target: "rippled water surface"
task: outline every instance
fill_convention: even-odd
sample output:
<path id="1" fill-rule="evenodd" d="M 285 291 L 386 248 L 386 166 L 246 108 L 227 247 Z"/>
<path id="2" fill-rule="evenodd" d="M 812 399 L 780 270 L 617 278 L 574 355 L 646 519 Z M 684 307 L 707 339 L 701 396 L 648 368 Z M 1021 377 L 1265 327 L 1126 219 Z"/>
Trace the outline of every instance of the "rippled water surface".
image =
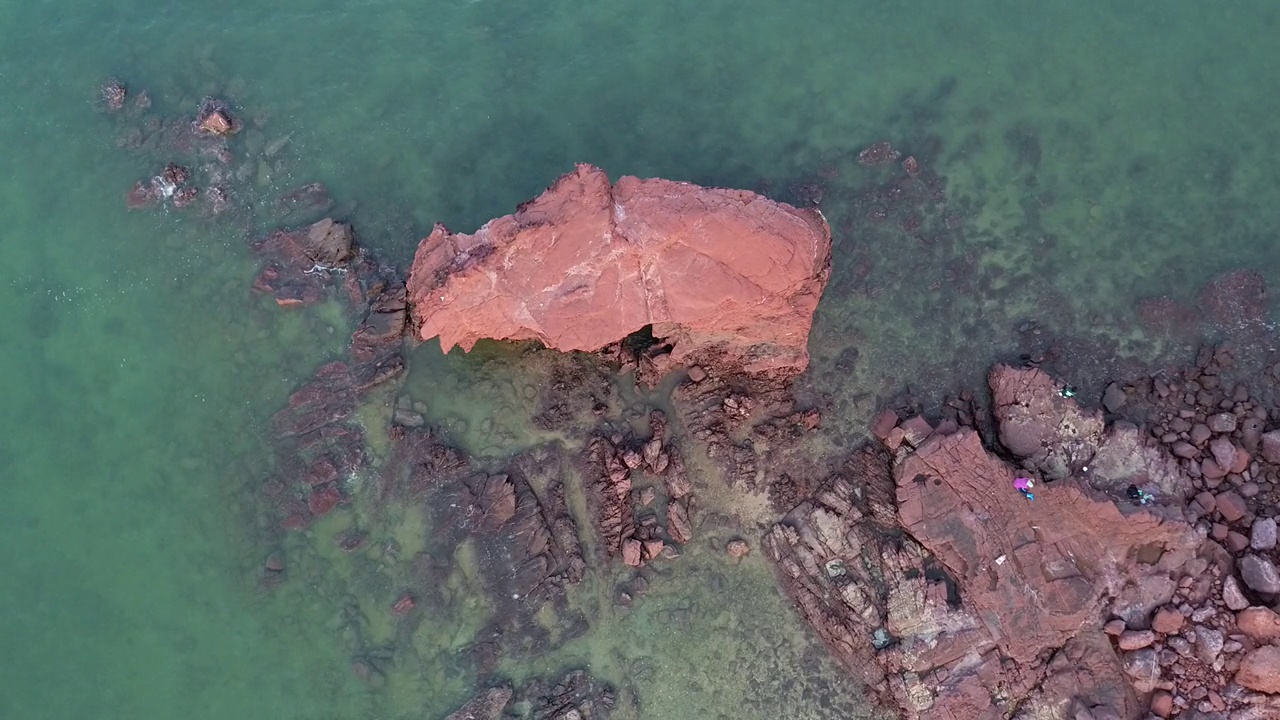
<path id="1" fill-rule="evenodd" d="M 265 199 L 310 180 L 325 183 L 368 246 L 402 264 L 435 221 L 466 232 L 534 195 L 579 160 L 622 173 L 749 188 L 795 203 L 818 200 L 836 230 L 835 269 L 810 340 L 815 364 L 801 387 L 830 405 L 826 432 L 836 445 L 856 435 L 877 400 L 908 384 L 922 398 L 974 378 L 990 361 L 1022 352 L 1031 328 L 1065 338 L 1096 381 L 1105 361 L 1177 351 L 1176 337 L 1139 322 L 1138 301 L 1161 295 L 1194 305 L 1198 287 L 1219 272 L 1244 267 L 1278 280 L 1280 99 L 1271 82 L 1280 66 L 1280 6 L 1268 1 L 1128 7 L 1106 2 L 657 1 L 640 3 L 437 1 L 57 4 L 0 0 L 0 512 L 0 718 L 441 718 L 468 696 L 476 677 L 453 659 L 488 610 L 469 596 L 450 619 L 398 636 L 380 599 L 330 541 L 360 507 L 288 539 L 289 579 L 273 592 L 263 587 L 249 488 L 269 470 L 268 419 L 319 364 L 342 354 L 351 319 L 330 305 L 286 313 L 248 290 L 256 268 L 244 241 L 264 222 L 127 211 L 122 198 L 135 179 L 154 173 L 157 157 L 116 147 L 122 126 L 93 107 L 98 85 L 111 75 L 148 90 L 159 113 L 190 113 L 205 93 L 222 95 L 252 121 L 237 150 L 251 156 L 280 141 L 284 150 L 256 167 L 248 186 Z M 785 605 L 759 558 L 731 566 L 718 549 L 730 531 L 713 528 L 628 611 L 612 605 L 612 569 L 594 572 L 572 598 L 592 629 L 546 656 L 501 667 L 513 679 L 587 666 L 647 718 L 833 717 L 870 712 Z M 497 460 L 543 441 L 526 421 L 521 364 L 502 349 L 444 358 L 430 345 L 414 350 L 406 388 L 468 453 Z M 366 632 L 399 648 L 396 662 L 372 685 L 356 676 L 342 613 L 354 604 L 370 618 Z M 900 168 L 860 168 L 856 151 L 882 139 L 919 159 L 926 190 L 906 188 Z M 426 541 L 431 527 L 406 509 L 381 530 L 403 543 Z"/>

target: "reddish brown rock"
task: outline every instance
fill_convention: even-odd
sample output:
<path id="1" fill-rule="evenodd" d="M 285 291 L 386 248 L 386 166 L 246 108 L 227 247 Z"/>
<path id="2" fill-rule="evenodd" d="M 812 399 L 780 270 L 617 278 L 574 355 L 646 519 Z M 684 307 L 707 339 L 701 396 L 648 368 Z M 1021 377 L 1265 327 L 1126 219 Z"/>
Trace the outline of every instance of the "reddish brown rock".
<path id="1" fill-rule="evenodd" d="M 668 532 L 672 541 L 682 544 L 689 542 L 692 538 L 692 533 L 686 507 L 681 501 L 672 500 L 668 503 L 667 510 Z"/>
<path id="2" fill-rule="evenodd" d="M 1170 717 L 1173 711 L 1173 697 L 1168 691 L 1160 690 L 1152 694 L 1150 706 L 1151 713 L 1161 718 L 1166 718 Z"/>
<path id="3" fill-rule="evenodd" d="M 735 558 L 740 558 L 745 557 L 750 553 L 750 549 L 747 543 L 739 538 L 731 541 L 726 545 L 726 551 L 729 556 Z"/>
<path id="4" fill-rule="evenodd" d="M 1154 544 L 1170 550 L 1194 547 L 1197 542 L 1191 529 L 1181 523 L 1164 523 L 1146 512 L 1124 516 L 1114 504 L 1091 497 L 1089 489 L 1068 481 L 1037 489 L 1035 502 L 1028 503 L 1012 489 L 1013 469 L 986 453 L 976 432 L 963 430 L 951 436 L 935 435 L 894 470 L 898 481 L 899 512 L 903 527 L 933 551 L 969 592 L 969 600 L 989 624 L 1006 656 L 1029 663 L 1045 648 L 1056 646 L 1096 616 L 1103 596 L 1120 595 L 1127 576 L 1141 580 L 1142 567 L 1127 564 L 1127 554 L 1139 546 Z M 1035 612 L 1018 611 L 1014 608 L 1035 608 Z"/>
<path id="5" fill-rule="evenodd" d="M 393 615 L 401 616 L 410 612 L 416 606 L 416 602 L 412 596 L 406 593 L 400 596 L 392 606 L 391 611 Z"/>
<path id="6" fill-rule="evenodd" d="M 628 538 L 621 543 L 621 553 L 623 561 L 626 565 L 633 567 L 638 567 L 643 563 L 642 552 L 642 545 L 640 541 L 633 538 Z"/>
<path id="7" fill-rule="evenodd" d="M 766 534 L 763 547 L 800 612 L 846 666 L 871 685 L 885 688 L 908 717 L 998 718 L 1020 707 L 1030 716 L 1059 717 L 1065 702 L 1122 717 L 1135 717 L 1143 709 L 1098 621 L 1110 613 L 1142 620 L 1172 597 L 1177 585 L 1157 567 L 1131 562 L 1141 547 L 1147 556 L 1164 552 L 1189 556 L 1200 540 L 1184 523 L 1166 523 L 1146 512 L 1122 513 L 1116 505 L 1073 479 L 1038 487 L 1033 503 L 1013 489 L 1014 469 L 985 450 L 977 433 L 965 427 L 951 434 L 934 433 L 913 452 L 900 455 L 892 475 L 870 455 L 861 454 L 871 469 L 857 474 L 857 486 L 838 475 Z M 867 517 L 868 498 L 887 482 L 897 491 L 898 522 L 906 533 L 893 540 L 895 525 Z M 1153 660 L 1154 632 L 1125 632 L 1121 622 L 1115 630 L 1138 655 Z M 1145 693 L 1154 688 L 1152 676 L 1142 681 Z M 1144 672 L 1159 674 L 1154 660 Z M 1127 606 L 1110 608 L 1114 596 Z"/>
<path id="8" fill-rule="evenodd" d="M 1235 491 L 1225 491 L 1216 495 L 1216 509 L 1228 523 L 1234 523 L 1242 519 L 1248 512 L 1247 502 Z"/>
<path id="9" fill-rule="evenodd" d="M 1280 464 L 1280 430 L 1273 430 L 1264 433 L 1260 436 L 1261 448 L 1261 456 L 1268 462 L 1274 464 Z"/>
<path id="10" fill-rule="evenodd" d="M 515 214 L 491 221 L 473 235 L 456 235 L 440 225 L 419 246 L 408 283 L 416 334 L 422 340 L 440 336 L 442 347 L 470 349 L 479 339 L 539 340 L 553 349 L 597 351 L 651 325 L 654 338 L 672 346 L 668 362 L 692 365 L 726 364 L 753 372 L 798 373 L 808 365 L 807 338 L 815 308 L 830 272 L 830 230 L 819 212 L 796 209 L 745 191 L 714 189 L 663 180 L 623 177 L 613 186 L 599 168 L 581 164 L 537 198 L 521 206 Z"/>
<path id="11" fill-rule="evenodd" d="M 1256 649 L 1250 652 L 1241 660 L 1239 669 L 1235 677 L 1235 682 L 1243 687 L 1260 692 L 1271 693 L 1280 693 L 1280 646 L 1268 645 Z"/>
<path id="12" fill-rule="evenodd" d="M 1280 640 L 1280 615 L 1269 608 L 1259 606 L 1246 608 L 1237 613 L 1236 620 L 1240 632 L 1266 644 Z"/>
<path id="13" fill-rule="evenodd" d="M 1182 630 L 1185 620 L 1184 616 L 1179 612 L 1172 608 L 1162 608 L 1157 611 L 1152 620 L 1151 626 L 1153 631 L 1163 634 L 1175 634 Z"/>

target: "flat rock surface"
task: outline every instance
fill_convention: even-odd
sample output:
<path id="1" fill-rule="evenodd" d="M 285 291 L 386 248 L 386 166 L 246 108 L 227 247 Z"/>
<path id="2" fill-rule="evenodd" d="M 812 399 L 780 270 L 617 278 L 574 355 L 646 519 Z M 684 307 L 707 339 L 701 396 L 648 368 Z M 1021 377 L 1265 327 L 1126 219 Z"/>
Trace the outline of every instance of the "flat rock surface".
<path id="1" fill-rule="evenodd" d="M 612 185 L 604 171 L 588 165 L 580 165 L 514 214 L 491 221 L 471 235 L 455 234 L 440 225 L 419 246 L 407 285 L 417 336 L 423 340 L 439 336 L 444 349 L 460 346 L 467 351 L 480 339 L 538 340 L 554 350 L 597 351 L 651 325 L 655 336 L 672 345 L 671 361 L 688 365 L 704 359 L 737 365 L 750 372 L 798 373 L 808 365 L 807 340 L 813 314 L 830 272 L 831 232 L 824 218 L 815 210 L 800 210 L 746 191 L 707 188 L 668 180 L 624 177 Z"/>

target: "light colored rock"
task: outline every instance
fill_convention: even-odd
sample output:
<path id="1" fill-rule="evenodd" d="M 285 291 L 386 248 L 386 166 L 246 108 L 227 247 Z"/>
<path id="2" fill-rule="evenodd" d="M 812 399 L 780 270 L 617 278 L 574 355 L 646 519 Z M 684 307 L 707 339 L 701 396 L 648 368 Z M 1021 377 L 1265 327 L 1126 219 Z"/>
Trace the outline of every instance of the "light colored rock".
<path id="1" fill-rule="evenodd" d="M 1277 543 L 1277 521 L 1273 518 L 1258 518 L 1253 523 L 1250 536 L 1250 547 L 1254 550 L 1267 550 L 1275 547 Z"/>
<path id="2" fill-rule="evenodd" d="M 1243 609 L 1249 606 L 1249 602 L 1245 597 L 1240 587 L 1238 582 L 1234 576 L 1228 576 L 1223 583 L 1222 598 L 1227 607 L 1234 611 Z"/>
<path id="3" fill-rule="evenodd" d="M 1237 424 L 1237 419 L 1232 413 L 1219 413 L 1208 417 L 1207 422 L 1209 429 L 1216 433 L 1229 433 L 1235 431 Z"/>
<path id="4" fill-rule="evenodd" d="M 1136 650 L 1148 647 L 1155 642 L 1155 633 L 1150 630 L 1127 630 L 1120 635 L 1118 639 L 1118 645 L 1122 651 Z"/>

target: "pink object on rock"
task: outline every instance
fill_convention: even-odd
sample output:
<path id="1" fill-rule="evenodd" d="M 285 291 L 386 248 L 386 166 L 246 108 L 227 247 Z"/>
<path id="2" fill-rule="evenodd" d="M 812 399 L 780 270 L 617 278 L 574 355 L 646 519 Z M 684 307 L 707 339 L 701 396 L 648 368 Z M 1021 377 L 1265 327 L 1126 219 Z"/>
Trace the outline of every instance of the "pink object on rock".
<path id="1" fill-rule="evenodd" d="M 1014 484 L 1015 488 L 1021 491 L 1025 492 L 1030 490 L 1033 483 L 1029 478 L 1021 477 L 1015 479 Z"/>

